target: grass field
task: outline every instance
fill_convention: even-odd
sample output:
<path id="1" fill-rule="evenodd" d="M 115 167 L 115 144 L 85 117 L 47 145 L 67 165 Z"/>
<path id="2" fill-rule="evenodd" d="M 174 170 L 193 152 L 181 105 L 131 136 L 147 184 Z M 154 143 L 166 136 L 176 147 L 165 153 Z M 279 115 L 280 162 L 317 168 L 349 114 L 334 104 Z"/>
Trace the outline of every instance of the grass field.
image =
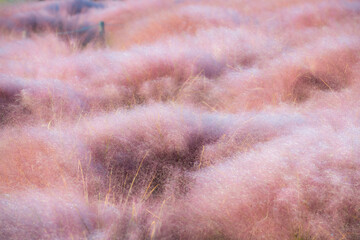
<path id="1" fill-rule="evenodd" d="M 25 2 L 1 1 L 0 14 L 0 239 L 18 240 L 35 239 L 161 239 L 286 240 L 359 240 L 360 233 L 360 2 L 349 0 L 227 0 L 151 0 L 101 1 L 79 0 L 75 1 L 37 1 Z"/>

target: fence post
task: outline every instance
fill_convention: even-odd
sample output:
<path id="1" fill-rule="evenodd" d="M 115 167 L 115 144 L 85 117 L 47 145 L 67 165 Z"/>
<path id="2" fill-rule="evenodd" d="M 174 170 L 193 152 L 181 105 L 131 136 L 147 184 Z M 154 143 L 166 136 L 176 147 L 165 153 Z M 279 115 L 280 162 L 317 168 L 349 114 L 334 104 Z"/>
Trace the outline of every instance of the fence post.
<path id="1" fill-rule="evenodd" d="M 27 30 L 23 30 L 22 33 L 22 38 L 25 39 L 29 37 L 29 34 Z"/>
<path id="2" fill-rule="evenodd" d="M 105 25 L 104 21 L 100 21 L 99 26 L 99 32 L 100 42 L 102 46 L 105 46 Z"/>

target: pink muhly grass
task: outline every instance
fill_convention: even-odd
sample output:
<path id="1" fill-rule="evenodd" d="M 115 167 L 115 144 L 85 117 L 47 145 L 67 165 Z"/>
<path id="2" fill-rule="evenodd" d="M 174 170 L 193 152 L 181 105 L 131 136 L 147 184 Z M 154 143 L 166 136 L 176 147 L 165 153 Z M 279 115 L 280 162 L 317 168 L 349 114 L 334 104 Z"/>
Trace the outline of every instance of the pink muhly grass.
<path id="1" fill-rule="evenodd" d="M 160 0 L 106 1 L 67 1 L 31 2 L 0 7 L 0 239 L 296 239 L 343 239 L 356 240 L 360 238 L 360 201 L 359 102 L 360 98 L 359 23 L 360 3 L 351 0 L 281 1 Z M 100 37 L 99 21 L 105 21 L 105 41 Z"/>

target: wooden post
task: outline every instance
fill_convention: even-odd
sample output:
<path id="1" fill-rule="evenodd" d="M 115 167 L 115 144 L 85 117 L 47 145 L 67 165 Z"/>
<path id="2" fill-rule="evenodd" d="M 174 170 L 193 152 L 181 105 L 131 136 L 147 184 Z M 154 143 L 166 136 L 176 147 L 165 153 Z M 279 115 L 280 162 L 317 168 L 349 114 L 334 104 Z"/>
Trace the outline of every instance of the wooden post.
<path id="1" fill-rule="evenodd" d="M 23 30 L 22 33 L 22 38 L 25 39 L 29 37 L 29 34 L 27 30 Z"/>
<path id="2" fill-rule="evenodd" d="M 105 46 L 105 25 L 104 21 L 101 21 L 99 24 L 99 32 L 100 42 L 102 46 Z"/>

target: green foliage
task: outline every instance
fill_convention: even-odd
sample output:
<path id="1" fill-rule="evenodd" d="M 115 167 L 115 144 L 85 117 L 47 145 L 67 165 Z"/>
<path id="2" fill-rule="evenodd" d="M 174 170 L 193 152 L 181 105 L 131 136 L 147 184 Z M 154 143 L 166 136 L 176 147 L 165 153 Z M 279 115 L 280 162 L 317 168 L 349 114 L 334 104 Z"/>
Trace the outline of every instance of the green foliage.
<path id="1" fill-rule="evenodd" d="M 0 4 L 16 3 L 23 2 L 30 2 L 30 0 L 0 0 Z"/>

